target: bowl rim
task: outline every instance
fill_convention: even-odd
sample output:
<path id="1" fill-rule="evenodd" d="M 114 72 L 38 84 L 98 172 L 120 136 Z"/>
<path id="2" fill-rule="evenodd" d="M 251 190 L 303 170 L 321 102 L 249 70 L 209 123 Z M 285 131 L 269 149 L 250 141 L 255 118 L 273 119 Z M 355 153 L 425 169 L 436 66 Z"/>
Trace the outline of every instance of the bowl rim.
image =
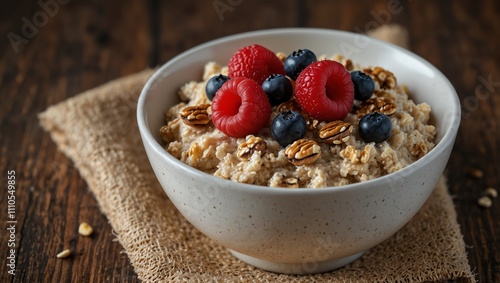
<path id="1" fill-rule="evenodd" d="M 176 164 L 180 170 L 184 170 L 200 178 L 214 178 L 215 182 L 229 187 L 233 190 L 254 191 L 260 194 L 318 194 L 336 191 L 346 191 L 366 189 L 373 186 L 377 187 L 381 182 L 386 184 L 393 178 L 401 178 L 407 176 L 418 169 L 424 167 L 432 160 L 437 157 L 444 151 L 453 146 L 460 125 L 461 109 L 458 95 L 452 84 L 440 70 L 425 59 L 414 53 L 397 45 L 358 33 L 333 29 L 304 27 L 298 28 L 277 28 L 249 31 L 226 36 L 211 40 L 188 49 L 175 56 L 163 64 L 147 81 L 141 91 L 137 104 L 136 117 L 144 148 L 149 145 L 163 160 L 167 160 Z M 297 188 L 293 189 L 242 183 L 217 177 L 195 168 L 179 160 L 168 153 L 152 134 L 146 119 L 144 108 L 146 97 L 152 87 L 162 76 L 166 69 L 188 56 L 210 46 L 219 44 L 229 41 L 233 41 L 250 37 L 265 36 L 276 34 L 300 34 L 313 33 L 326 34 L 330 36 L 340 35 L 347 36 L 359 36 L 367 38 L 377 44 L 385 45 L 415 59 L 434 72 L 437 78 L 450 90 L 452 98 L 450 102 L 451 117 L 449 126 L 444 129 L 444 134 L 435 147 L 420 159 L 405 167 L 395 172 L 373 179 L 361 182 L 338 186 L 333 186 L 318 188 Z"/>

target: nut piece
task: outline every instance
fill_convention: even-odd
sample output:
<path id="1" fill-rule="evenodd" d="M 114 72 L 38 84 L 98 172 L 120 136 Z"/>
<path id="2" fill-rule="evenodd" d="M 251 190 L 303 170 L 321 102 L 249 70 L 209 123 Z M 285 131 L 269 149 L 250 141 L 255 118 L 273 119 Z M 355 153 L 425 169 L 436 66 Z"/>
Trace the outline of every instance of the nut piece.
<path id="1" fill-rule="evenodd" d="M 168 143 L 174 140 L 175 140 L 175 132 L 178 128 L 180 124 L 179 122 L 180 120 L 181 119 L 177 118 L 173 120 L 168 122 L 168 124 L 161 127 L 159 133 L 160 131 L 160 135 L 164 141 Z"/>
<path id="2" fill-rule="evenodd" d="M 180 114 L 179 112 L 180 117 L 185 124 L 191 126 L 202 126 L 207 125 L 210 121 L 209 107 L 212 106 L 209 104 L 203 104 L 199 105 L 193 106 L 188 106 L 182 109 L 181 108 Z"/>
<path id="3" fill-rule="evenodd" d="M 306 119 L 305 115 L 304 117 L 306 121 L 306 126 L 308 130 L 312 131 L 316 129 L 317 129 L 320 124 L 320 121 L 316 119 L 314 119 L 309 116 L 308 115 Z M 306 113 L 302 114 L 303 115 Z"/>
<path id="4" fill-rule="evenodd" d="M 248 160 L 255 153 L 253 152 L 259 151 L 261 156 L 262 156 L 266 153 L 267 149 L 267 143 L 259 137 L 258 137 L 251 135 L 247 136 L 247 137 L 245 142 L 241 143 L 238 147 L 237 155 L 240 159 L 244 160 Z"/>
<path id="5" fill-rule="evenodd" d="M 374 93 L 375 96 L 378 97 L 387 97 L 392 99 L 396 99 L 395 98 L 390 92 L 383 90 L 375 90 Z"/>
<path id="6" fill-rule="evenodd" d="M 413 148 L 412 149 L 411 153 L 419 159 L 425 155 L 428 151 L 428 150 L 427 146 L 424 141 L 420 141 L 418 144 L 414 144 Z"/>
<path id="7" fill-rule="evenodd" d="M 275 110 L 278 114 L 279 113 L 286 111 L 295 111 L 299 113 L 302 113 L 302 110 L 299 104 L 295 99 L 291 99 L 291 100 L 284 102 L 278 105 Z"/>
<path id="8" fill-rule="evenodd" d="M 497 198 L 498 194 L 497 190 L 491 187 L 490 187 L 485 190 L 486 197 L 487 196 L 488 196 L 492 198 Z"/>
<path id="9" fill-rule="evenodd" d="M 313 118 L 303 111 L 299 104 L 294 98 L 290 100 L 282 103 L 277 106 L 274 111 L 277 113 L 281 113 L 287 111 L 293 111 L 297 112 L 302 115 L 306 122 L 307 129 L 309 130 L 313 130 L 317 128 L 319 124 L 319 121 Z"/>
<path id="10" fill-rule="evenodd" d="M 287 56 L 288 55 L 282 52 L 277 52 L 276 55 L 281 62 L 284 62 L 286 60 Z"/>
<path id="11" fill-rule="evenodd" d="M 375 67 L 374 69 L 368 68 L 364 69 L 363 71 L 372 77 L 374 81 L 378 83 L 381 89 L 392 89 L 396 87 L 397 85 L 397 81 L 393 73 L 380 67 Z"/>
<path id="12" fill-rule="evenodd" d="M 374 148 L 367 145 L 363 150 L 358 150 L 353 146 L 352 145 L 348 145 L 347 147 L 340 152 L 340 156 L 344 158 L 344 159 L 348 159 L 351 163 L 356 165 L 363 164 L 369 162 L 373 154 Z"/>
<path id="13" fill-rule="evenodd" d="M 57 258 L 61 258 L 61 259 L 69 257 L 71 255 L 71 251 L 68 249 L 65 250 L 61 252 L 56 255 Z"/>
<path id="14" fill-rule="evenodd" d="M 289 162 L 297 166 L 299 166 L 314 163 L 319 157 L 321 152 L 321 148 L 315 141 L 306 139 L 300 139 L 289 145 L 285 150 L 285 154 L 288 158 Z"/>
<path id="15" fill-rule="evenodd" d="M 335 145 L 341 144 L 347 141 L 350 137 L 353 131 L 353 128 L 351 124 L 340 120 L 330 122 L 325 125 L 319 130 L 318 134 L 321 140 L 326 143 L 333 144 L 337 144 Z"/>
<path id="16" fill-rule="evenodd" d="M 299 186 L 298 179 L 294 177 L 283 178 L 281 185 L 280 183 L 280 187 L 289 188 L 298 188 Z"/>
<path id="17" fill-rule="evenodd" d="M 88 223 L 84 222 L 82 222 L 79 227 L 78 231 L 80 235 L 85 236 L 89 236 L 93 233 L 93 229 Z"/>
<path id="18" fill-rule="evenodd" d="M 356 115 L 359 117 L 363 117 L 363 116 L 372 112 L 378 112 L 389 116 L 393 114 L 397 111 L 397 105 L 392 98 L 388 97 L 374 97 L 376 98 L 371 98 L 363 102 L 360 106 L 356 111 Z"/>
<path id="19" fill-rule="evenodd" d="M 478 204 L 483 207 L 487 208 L 492 206 L 492 202 L 491 198 L 487 196 L 484 196 L 478 199 Z"/>
<path id="20" fill-rule="evenodd" d="M 340 61 L 340 62 L 348 71 L 352 71 L 354 68 L 353 62 L 349 59 L 345 58 Z"/>
<path id="21" fill-rule="evenodd" d="M 199 144 L 197 142 L 193 142 L 195 143 L 192 143 L 188 151 L 188 155 L 191 159 L 194 163 L 195 162 L 203 155 L 203 151 Z"/>

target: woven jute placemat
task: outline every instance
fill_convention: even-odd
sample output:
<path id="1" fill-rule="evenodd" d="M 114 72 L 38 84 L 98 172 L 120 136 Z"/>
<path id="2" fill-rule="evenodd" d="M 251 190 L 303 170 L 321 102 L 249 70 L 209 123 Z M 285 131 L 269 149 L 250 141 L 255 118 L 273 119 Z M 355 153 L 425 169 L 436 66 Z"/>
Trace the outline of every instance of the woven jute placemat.
<path id="1" fill-rule="evenodd" d="M 211 282 L 437 282 L 452 280 L 460 282 L 475 282 L 466 256 L 465 247 L 457 222 L 453 203 L 447 189 L 445 177 L 441 178 L 433 193 L 425 205 L 405 227 L 386 241 L 368 251 L 364 256 L 345 267 L 328 273 L 301 276 L 277 274 L 261 270 L 248 265 L 235 258 L 223 247 L 215 243 L 197 230 L 177 211 L 158 183 L 150 166 L 141 142 L 136 120 L 136 103 L 140 92 L 147 79 L 153 74 L 151 69 L 115 80 L 50 107 L 39 116 L 42 127 L 48 131 L 60 150 L 72 160 L 97 200 L 140 279 L 146 282 L 176 282 L 180 281 Z"/>

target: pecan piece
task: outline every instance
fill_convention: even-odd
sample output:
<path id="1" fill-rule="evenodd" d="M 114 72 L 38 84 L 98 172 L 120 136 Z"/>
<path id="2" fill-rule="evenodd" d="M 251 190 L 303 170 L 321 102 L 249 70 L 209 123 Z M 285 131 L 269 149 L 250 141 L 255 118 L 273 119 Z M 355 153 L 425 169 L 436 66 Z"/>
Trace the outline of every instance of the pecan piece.
<path id="1" fill-rule="evenodd" d="M 373 69 L 367 68 L 362 71 L 368 74 L 372 77 L 374 81 L 378 83 L 381 89 L 392 89 L 396 87 L 397 86 L 397 82 L 396 78 L 393 73 L 380 67 L 376 67 Z"/>
<path id="2" fill-rule="evenodd" d="M 313 119 L 309 116 L 308 115 L 306 119 L 305 115 L 304 117 L 306 121 L 306 125 L 308 130 L 314 130 L 318 127 L 320 123 L 319 120 L 315 119 Z M 302 115 L 304 115 L 303 113 Z"/>
<path id="3" fill-rule="evenodd" d="M 322 142 L 333 144 L 341 144 L 347 141 L 351 135 L 353 131 L 353 127 L 350 123 L 339 120 L 333 121 L 326 124 L 319 130 L 318 134 Z"/>
<path id="4" fill-rule="evenodd" d="M 352 71 L 354 68 L 353 62 L 349 59 L 345 58 L 340 61 L 340 62 L 348 71 Z"/>
<path id="5" fill-rule="evenodd" d="M 316 129 L 319 124 L 319 121 L 313 118 L 303 111 L 299 104 L 294 98 L 290 100 L 282 103 L 277 106 L 275 110 L 277 113 L 281 113 L 287 111 L 293 111 L 297 112 L 302 115 L 306 122 L 306 125 L 308 130 L 312 130 Z"/>
<path id="6" fill-rule="evenodd" d="M 299 104 L 295 99 L 291 99 L 291 100 L 284 102 L 280 104 L 276 107 L 276 112 L 279 113 L 286 111 L 293 111 L 291 110 L 301 113 L 302 111 L 302 110 Z"/>
<path id="7" fill-rule="evenodd" d="M 202 104 L 200 105 L 192 106 L 188 106 L 182 109 L 179 114 L 181 119 L 186 125 L 193 126 L 202 126 L 207 125 L 210 121 L 210 116 L 209 109 L 211 105 L 209 104 Z"/>
<path id="8" fill-rule="evenodd" d="M 238 146 L 237 156 L 241 159 L 244 160 L 248 160 L 255 153 L 253 152 L 259 151 L 261 156 L 262 156 L 266 153 L 267 149 L 267 143 L 259 137 L 256 137 L 252 135 L 249 135 L 246 139 L 246 141 L 242 143 Z"/>
<path id="9" fill-rule="evenodd" d="M 356 115 L 359 117 L 363 117 L 363 116 L 372 112 L 378 112 L 389 116 L 393 114 L 397 111 L 397 105 L 392 98 L 388 97 L 374 97 L 364 101 L 356 111 Z"/>
<path id="10" fill-rule="evenodd" d="M 315 141 L 307 139 L 300 139 L 289 145 L 285 150 L 285 154 L 288 158 L 289 162 L 297 166 L 303 165 L 310 164 L 316 161 L 319 157 L 321 152 L 321 148 Z"/>

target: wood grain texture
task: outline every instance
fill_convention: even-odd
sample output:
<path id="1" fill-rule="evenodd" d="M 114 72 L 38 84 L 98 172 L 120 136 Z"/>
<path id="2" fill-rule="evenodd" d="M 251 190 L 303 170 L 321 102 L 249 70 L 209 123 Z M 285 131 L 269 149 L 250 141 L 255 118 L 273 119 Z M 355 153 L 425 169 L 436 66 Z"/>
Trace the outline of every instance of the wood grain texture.
<path id="1" fill-rule="evenodd" d="M 37 114 L 52 105 L 109 80 L 162 64 L 186 49 L 219 37 L 246 31 L 269 28 L 303 26 L 339 29 L 350 31 L 366 32 L 384 23 L 398 23 L 410 30 L 410 49 L 435 65 L 447 76 L 455 87 L 462 103 L 462 121 L 447 172 L 470 262 L 479 282 L 500 282 L 500 199 L 494 199 L 493 206 L 487 209 L 477 206 L 477 200 L 488 186 L 500 190 L 500 110 L 500 2 L 492 0 L 478 1 L 325 1 L 262 1 L 158 1 L 96 1 L 71 0 L 66 4 L 58 4 L 57 11 L 45 21 L 43 17 L 34 20 L 42 23 L 33 36 L 20 45 L 17 54 L 8 37 L 9 32 L 23 35 L 23 19 L 33 22 L 33 16 L 44 10 L 35 0 L 18 3 L 4 1 L 0 7 L 0 138 L 1 210 L 0 255 L 4 263 L 8 255 L 7 208 L 7 179 L 9 170 L 16 171 L 16 276 L 8 275 L 8 265 L 0 264 L 0 282 L 139 282 L 134 271 L 110 227 L 85 183 L 69 160 L 58 151 L 48 135 L 38 125 Z M 78 224 L 84 220 L 94 227 L 95 233 L 87 238 L 78 235 Z M 475 180 L 466 174 L 471 167 L 484 171 L 484 177 Z M 66 248 L 73 250 L 68 259 L 57 259 L 56 254 Z M 222 12 L 214 7 L 219 3 L 228 4 L 229 8 Z"/>

